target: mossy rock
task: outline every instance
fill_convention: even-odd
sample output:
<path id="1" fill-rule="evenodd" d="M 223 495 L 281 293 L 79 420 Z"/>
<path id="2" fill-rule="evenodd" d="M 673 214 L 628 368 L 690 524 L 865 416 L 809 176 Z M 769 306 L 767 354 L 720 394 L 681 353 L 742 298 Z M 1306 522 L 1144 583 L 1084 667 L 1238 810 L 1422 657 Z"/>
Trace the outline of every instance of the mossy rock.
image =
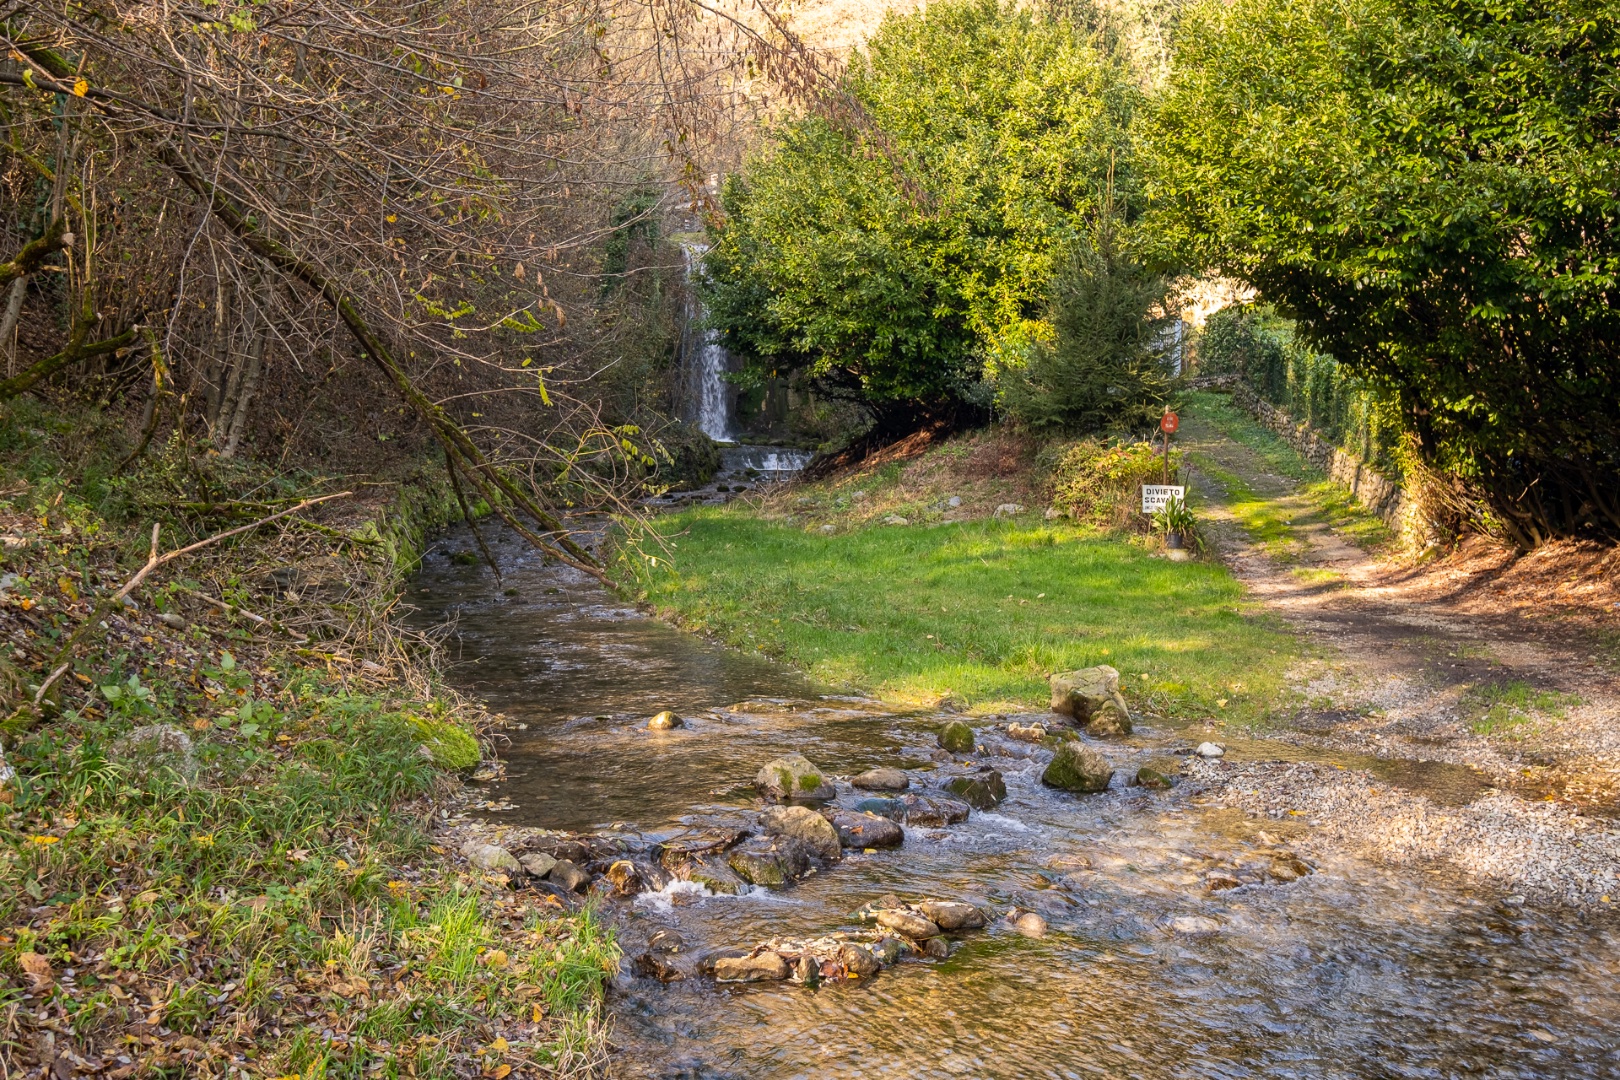
<path id="1" fill-rule="evenodd" d="M 407 717 L 417 737 L 430 754 L 435 765 L 445 769 L 456 770 L 469 768 L 477 764 L 481 756 L 477 741 L 468 731 L 453 722 L 409 713 Z"/>
<path id="2" fill-rule="evenodd" d="M 972 753 L 976 742 L 976 738 L 973 729 L 962 721 L 954 720 L 945 724 L 938 734 L 938 745 L 951 753 Z"/>
<path id="3" fill-rule="evenodd" d="M 1173 786 L 1173 781 L 1167 776 L 1155 769 L 1144 766 L 1138 770 L 1133 781 L 1133 785 L 1152 790 L 1167 790 Z"/>
<path id="4" fill-rule="evenodd" d="M 1102 756 L 1078 743 L 1064 743 L 1054 753 L 1052 760 L 1042 775 L 1041 782 L 1046 785 L 1077 793 L 1095 793 L 1107 790 L 1113 775 L 1113 770 Z"/>

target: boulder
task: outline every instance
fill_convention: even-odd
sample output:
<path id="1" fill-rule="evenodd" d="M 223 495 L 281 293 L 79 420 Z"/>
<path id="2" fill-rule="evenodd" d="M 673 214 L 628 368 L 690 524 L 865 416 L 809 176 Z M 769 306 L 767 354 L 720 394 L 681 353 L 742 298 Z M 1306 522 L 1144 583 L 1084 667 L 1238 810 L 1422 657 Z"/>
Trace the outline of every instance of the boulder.
<path id="1" fill-rule="evenodd" d="M 108 748 L 106 757 L 110 760 L 130 767 L 138 777 L 159 768 L 168 768 L 187 779 L 195 778 L 197 770 L 192 741 L 186 733 L 174 725 L 159 723 L 136 728 L 113 742 Z"/>
<path id="2" fill-rule="evenodd" d="M 761 768 L 756 778 L 756 786 L 762 794 L 784 801 L 807 802 L 825 802 L 835 798 L 836 792 L 821 770 L 802 755 L 795 753 L 775 759 Z"/>
<path id="3" fill-rule="evenodd" d="M 651 730 L 669 730 L 685 727 L 685 721 L 678 715 L 665 709 L 653 716 L 648 722 L 647 727 Z"/>
<path id="4" fill-rule="evenodd" d="M 903 807 L 905 823 L 926 826 L 946 826 L 966 820 L 970 816 L 971 808 L 968 804 L 949 798 L 908 795 L 899 801 Z"/>
<path id="5" fill-rule="evenodd" d="M 891 798 L 867 798 L 857 802 L 854 807 L 855 812 L 880 816 L 895 821 L 905 821 L 906 807 L 902 800 Z"/>
<path id="6" fill-rule="evenodd" d="M 736 875 L 750 884 L 777 888 L 807 874 L 810 868 L 809 857 L 804 846 L 792 838 L 782 837 L 773 843 L 760 838 L 749 841 L 732 850 L 726 863 Z"/>
<path id="7" fill-rule="evenodd" d="M 590 883 L 590 874 L 571 861 L 565 859 L 557 862 L 547 875 L 547 879 L 570 892 L 580 892 Z"/>
<path id="8" fill-rule="evenodd" d="M 558 860 L 549 854 L 542 852 L 531 852 L 520 856 L 518 860 L 524 870 L 533 876 L 539 878 L 545 878 L 555 866 Z"/>
<path id="9" fill-rule="evenodd" d="M 945 931 L 953 931 L 983 928 L 988 922 L 983 911 L 974 905 L 956 901 L 925 900 L 915 906 L 927 918 Z"/>
<path id="10" fill-rule="evenodd" d="M 1152 790 L 1167 790 L 1173 786 L 1173 782 L 1165 775 L 1154 769 L 1144 766 L 1139 769 L 1132 781 L 1133 785 Z"/>
<path id="11" fill-rule="evenodd" d="M 689 866 L 686 870 L 686 879 L 701 885 L 712 893 L 718 895 L 736 895 L 744 889 L 746 883 L 725 865 L 716 861 L 703 861 Z"/>
<path id="12" fill-rule="evenodd" d="M 900 769 L 888 767 L 881 767 L 868 770 L 853 777 L 850 784 L 857 789 L 871 791 L 903 791 L 908 789 L 910 784 L 908 775 Z"/>
<path id="13" fill-rule="evenodd" d="M 870 948 L 856 943 L 845 943 L 840 947 L 838 959 L 851 976 L 864 977 L 875 974 L 881 970 L 882 963 Z"/>
<path id="14" fill-rule="evenodd" d="M 839 830 L 818 812 L 802 806 L 775 806 L 766 809 L 761 818 L 762 827 L 767 835 L 789 837 L 802 843 L 816 856 L 829 861 L 836 861 L 841 855 L 842 847 Z"/>
<path id="15" fill-rule="evenodd" d="M 1111 781 L 1114 772 L 1103 757 L 1078 742 L 1062 743 L 1054 752 L 1053 758 L 1041 776 L 1042 784 L 1078 793 L 1093 793 L 1106 791 Z"/>
<path id="16" fill-rule="evenodd" d="M 1206 759 L 1215 759 L 1223 757 L 1225 753 L 1225 748 L 1215 743 L 1206 741 L 1200 744 L 1194 751 L 1197 756 Z"/>
<path id="17" fill-rule="evenodd" d="M 754 956 L 734 957 L 721 957 L 714 962 L 713 971 L 715 980 L 725 982 L 781 981 L 790 978 L 791 969 L 786 960 L 777 953 L 766 951 Z"/>
<path id="18" fill-rule="evenodd" d="M 923 916 L 899 909 L 877 911 L 875 918 L 878 925 L 891 930 L 913 941 L 922 941 L 939 935 L 941 931 L 939 926 Z"/>
<path id="19" fill-rule="evenodd" d="M 488 872 L 502 872 L 512 874 L 524 873 L 524 869 L 517 859 L 506 849 L 479 839 L 472 839 L 463 844 L 460 850 L 469 863 L 476 868 Z"/>
<path id="20" fill-rule="evenodd" d="M 942 784 L 942 789 L 974 808 L 982 811 L 992 809 L 1006 799 L 1007 791 L 1002 775 L 995 769 L 984 769 L 975 774 L 954 777 Z"/>
<path id="21" fill-rule="evenodd" d="M 946 959 L 949 955 L 949 945 L 944 937 L 936 937 L 928 939 L 922 943 L 922 954 L 931 959 Z"/>
<path id="22" fill-rule="evenodd" d="M 1107 664 L 1094 667 L 1050 675 L 1048 680 L 1051 691 L 1050 706 L 1053 712 L 1073 718 L 1081 726 L 1098 734 L 1129 734 L 1131 730 L 1130 714 L 1119 688 L 1119 672 Z"/>
<path id="23" fill-rule="evenodd" d="M 869 813 L 849 811 L 837 811 L 832 814 L 831 822 L 843 847 L 887 849 L 900 847 L 904 841 L 904 831 L 901 826 L 887 817 Z"/>
<path id="24" fill-rule="evenodd" d="M 953 754 L 962 753 L 971 753 L 975 745 L 975 735 L 972 728 L 962 721 L 952 720 L 943 726 L 938 735 L 938 743 L 941 748 Z"/>

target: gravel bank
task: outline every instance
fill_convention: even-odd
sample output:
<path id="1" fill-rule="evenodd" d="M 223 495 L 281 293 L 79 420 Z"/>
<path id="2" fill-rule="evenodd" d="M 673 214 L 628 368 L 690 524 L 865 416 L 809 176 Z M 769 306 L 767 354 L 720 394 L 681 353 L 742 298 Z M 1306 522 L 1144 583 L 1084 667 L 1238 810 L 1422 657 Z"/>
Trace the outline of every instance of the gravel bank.
<path id="1" fill-rule="evenodd" d="M 1422 797 L 1383 784 L 1365 772 L 1316 763 L 1235 763 L 1189 759 L 1184 772 L 1203 801 L 1273 818 L 1303 820 L 1316 827 L 1315 840 L 1394 865 L 1446 862 L 1470 877 L 1525 896 L 1580 906 L 1620 904 L 1620 831 L 1614 822 L 1580 815 L 1564 804 L 1528 802 L 1510 793 L 1492 792 L 1462 807 L 1442 808 Z"/>

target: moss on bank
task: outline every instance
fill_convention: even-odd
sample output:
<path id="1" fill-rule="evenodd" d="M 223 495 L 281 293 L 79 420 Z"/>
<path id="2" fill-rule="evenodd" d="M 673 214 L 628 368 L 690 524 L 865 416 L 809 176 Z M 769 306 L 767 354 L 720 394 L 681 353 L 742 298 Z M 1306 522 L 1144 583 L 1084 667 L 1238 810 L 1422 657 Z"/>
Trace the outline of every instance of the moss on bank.
<path id="1" fill-rule="evenodd" d="M 440 689 L 393 618 L 398 586 L 427 533 L 455 505 L 427 471 L 377 481 L 304 523 L 282 522 L 168 565 L 134 594 L 135 607 L 111 609 L 102 602 L 143 562 L 154 519 L 170 547 L 220 531 L 333 484 L 166 450 L 126 478 L 94 454 L 74 454 L 75 427 L 22 404 L 0 415 L 0 624 L 0 681 L 7 698 L 0 734 L 11 774 L 0 789 L 0 1060 L 63 1072 L 95 1066 L 103 1076 L 188 1075 L 421 1076 L 583 1071 L 601 1058 L 600 989 L 617 961 L 610 932 L 589 914 L 571 916 L 452 863 L 434 841 L 435 810 L 459 790 L 456 772 L 478 762 L 478 710 Z M 69 668 L 32 704 L 78 630 Z"/>

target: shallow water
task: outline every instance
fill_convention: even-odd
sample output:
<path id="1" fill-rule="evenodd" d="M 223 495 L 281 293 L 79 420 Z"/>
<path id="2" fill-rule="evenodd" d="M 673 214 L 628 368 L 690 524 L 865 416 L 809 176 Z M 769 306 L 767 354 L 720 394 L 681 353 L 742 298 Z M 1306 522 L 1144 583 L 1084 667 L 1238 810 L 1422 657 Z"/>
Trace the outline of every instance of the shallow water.
<path id="1" fill-rule="evenodd" d="M 1172 764 L 1191 739 L 1175 730 L 1147 731 L 1104 748 L 1119 771 L 1111 792 L 1081 799 L 1041 787 L 1038 749 L 988 738 L 1010 791 L 1006 803 L 950 829 L 910 828 L 900 851 L 857 854 L 789 889 L 733 897 L 645 896 L 623 911 L 623 944 L 632 956 L 657 928 L 676 927 L 692 951 L 858 927 L 849 912 L 877 896 L 977 898 L 999 912 L 1015 905 L 1042 913 L 1050 924 L 1044 939 L 1019 937 L 1004 921 L 960 938 L 946 961 L 904 963 L 860 984 L 718 986 L 700 977 L 665 985 L 623 974 L 613 995 L 619 1075 L 653 1077 L 1620 1077 L 1620 938 L 1570 912 L 1538 912 L 1422 870 L 1389 871 L 1354 859 L 1317 856 L 1310 877 L 1207 894 L 1202 876 L 1302 845 L 1310 827 L 1203 807 L 1185 787 L 1161 796 L 1120 786 L 1140 763 Z M 426 624 L 455 618 L 456 682 L 530 728 L 512 733 L 507 780 L 493 793 L 517 806 L 500 821 L 566 829 L 617 829 L 657 839 L 758 806 L 746 784 L 766 759 L 796 749 L 836 776 L 890 763 L 913 769 L 913 787 L 926 789 L 936 717 L 894 713 L 876 702 L 824 696 L 794 673 L 649 621 L 576 572 L 549 566 L 506 536 L 491 541 L 505 572 L 501 589 L 487 568 L 453 565 L 446 554 L 472 545 L 454 532 L 426 560 L 414 599 Z M 1405 766 L 1408 785 L 1454 805 L 1476 795 L 1465 777 Z M 1234 759 L 1301 758 L 1301 748 L 1255 740 L 1231 747 Z M 667 707 L 688 718 L 688 730 L 647 732 L 645 717 Z"/>

